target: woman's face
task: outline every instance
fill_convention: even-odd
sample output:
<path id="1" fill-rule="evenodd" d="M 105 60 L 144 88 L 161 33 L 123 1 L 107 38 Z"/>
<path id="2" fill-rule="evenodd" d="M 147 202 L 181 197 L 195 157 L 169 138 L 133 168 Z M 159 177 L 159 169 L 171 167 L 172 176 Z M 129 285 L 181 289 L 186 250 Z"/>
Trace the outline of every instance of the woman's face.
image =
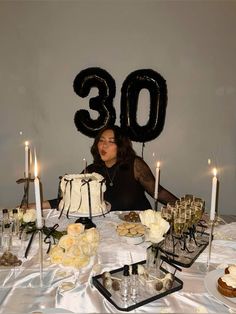
<path id="1" fill-rule="evenodd" d="M 98 149 L 101 159 L 105 162 L 106 166 L 110 167 L 116 163 L 117 159 L 117 146 L 115 142 L 114 134 L 113 130 L 107 129 L 109 130 L 106 130 L 102 133 L 100 138 L 98 142 Z"/>

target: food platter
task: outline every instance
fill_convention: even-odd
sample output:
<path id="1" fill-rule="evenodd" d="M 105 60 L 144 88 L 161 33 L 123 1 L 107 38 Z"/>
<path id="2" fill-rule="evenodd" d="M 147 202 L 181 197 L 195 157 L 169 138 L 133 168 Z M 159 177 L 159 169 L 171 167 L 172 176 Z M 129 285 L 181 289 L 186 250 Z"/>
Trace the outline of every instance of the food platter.
<path id="1" fill-rule="evenodd" d="M 215 298 L 221 302 L 226 306 L 234 310 L 236 310 L 236 298 L 230 298 L 223 295 L 219 292 L 217 288 L 217 284 L 218 278 L 222 276 L 224 273 L 224 269 L 215 269 L 207 274 L 204 280 L 204 283 L 208 293 L 215 297 Z"/>
<path id="2" fill-rule="evenodd" d="M 174 278 L 172 286 L 170 288 L 158 291 L 156 290 L 151 290 L 147 288 L 145 284 L 143 285 L 139 285 L 139 293 L 136 300 L 129 299 L 126 301 L 122 300 L 121 292 L 119 290 L 117 291 L 106 288 L 103 282 L 102 278 L 102 274 L 92 277 L 93 284 L 104 297 L 119 310 L 127 312 L 154 301 L 174 292 L 180 290 L 183 286 L 183 282 L 174 275 L 173 279 Z M 116 269 L 110 271 L 111 275 L 119 280 L 121 280 L 124 268 L 120 268 Z M 161 272 L 164 277 L 168 273 L 166 269 L 162 267 L 160 267 Z M 134 264 L 140 264 L 145 266 L 146 261 L 142 261 Z M 129 266 L 132 267 L 133 264 Z M 171 266 L 175 267 L 174 265 Z"/>
<path id="3" fill-rule="evenodd" d="M 92 217 L 95 217 L 104 215 L 108 213 L 111 209 L 111 204 L 109 202 L 105 201 L 105 205 L 103 209 L 102 207 L 102 212 L 100 213 L 93 213 L 92 211 Z M 76 218 L 85 217 L 89 217 L 89 213 L 72 212 L 69 212 L 68 216 L 71 217 Z M 64 212 L 64 215 L 66 215 L 66 212 Z"/>

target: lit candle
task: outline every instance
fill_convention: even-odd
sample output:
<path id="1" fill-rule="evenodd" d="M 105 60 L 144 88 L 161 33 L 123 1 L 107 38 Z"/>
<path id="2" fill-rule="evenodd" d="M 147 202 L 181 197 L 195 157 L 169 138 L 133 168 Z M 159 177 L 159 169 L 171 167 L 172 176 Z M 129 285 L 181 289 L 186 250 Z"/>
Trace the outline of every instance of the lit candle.
<path id="1" fill-rule="evenodd" d="M 85 158 L 83 158 L 84 166 L 84 173 L 86 176 L 87 168 L 87 162 Z"/>
<path id="2" fill-rule="evenodd" d="M 28 178 L 29 176 L 29 143 L 27 140 L 25 143 L 25 178 Z"/>
<path id="3" fill-rule="evenodd" d="M 38 176 L 38 167 L 37 163 L 36 150 L 35 152 L 35 156 L 34 173 L 35 177 L 34 181 L 35 193 L 36 213 L 37 221 L 37 228 L 40 229 L 43 227 L 42 218 L 41 204 L 40 187 L 40 182 Z"/>
<path id="4" fill-rule="evenodd" d="M 214 220 L 215 216 L 216 208 L 217 192 L 217 188 L 218 182 L 216 174 L 217 176 L 217 170 L 215 167 L 213 170 L 212 187 L 211 202 L 210 219 L 212 221 Z"/>
<path id="5" fill-rule="evenodd" d="M 160 172 L 160 163 L 159 161 L 157 162 L 156 171 L 155 186 L 154 195 L 154 199 L 157 200 L 158 198 L 158 188 L 159 184 Z"/>

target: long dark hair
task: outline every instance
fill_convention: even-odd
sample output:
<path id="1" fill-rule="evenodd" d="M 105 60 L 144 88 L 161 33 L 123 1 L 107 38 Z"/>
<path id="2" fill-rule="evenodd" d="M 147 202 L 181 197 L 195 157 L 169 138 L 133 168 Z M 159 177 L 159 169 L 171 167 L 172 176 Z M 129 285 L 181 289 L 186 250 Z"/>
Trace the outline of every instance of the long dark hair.
<path id="1" fill-rule="evenodd" d="M 101 160 L 98 150 L 98 143 L 104 131 L 108 130 L 112 130 L 114 133 L 114 139 L 117 146 L 117 162 L 121 164 L 126 164 L 130 162 L 131 160 L 135 158 L 136 154 L 132 146 L 132 142 L 119 126 L 114 125 L 112 126 L 107 126 L 100 130 L 98 134 L 95 138 L 94 142 L 91 148 L 91 153 L 93 157 L 94 161 L 94 163 L 102 165 L 105 163 Z"/>

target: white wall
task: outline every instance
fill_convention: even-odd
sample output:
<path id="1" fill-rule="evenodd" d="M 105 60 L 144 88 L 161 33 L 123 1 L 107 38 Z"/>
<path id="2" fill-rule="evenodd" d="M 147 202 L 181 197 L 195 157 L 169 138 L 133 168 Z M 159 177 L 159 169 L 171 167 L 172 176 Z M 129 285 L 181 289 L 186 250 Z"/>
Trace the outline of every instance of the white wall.
<path id="1" fill-rule="evenodd" d="M 82 101 L 73 91 L 72 83 L 75 77 L 81 70 L 93 66 L 104 68 L 113 76 L 116 82 L 117 92 L 114 102 L 117 112 L 117 122 L 119 126 L 120 90 L 123 82 L 127 75 L 136 69 L 149 68 L 157 71 L 166 79 L 168 88 L 168 105 L 164 130 L 158 138 L 145 144 L 144 157 L 154 171 L 156 158 L 161 160 L 161 183 L 177 195 L 181 196 L 187 193 L 192 193 L 205 199 L 208 209 L 210 205 L 211 183 L 211 169 L 215 164 L 218 168 L 220 184 L 219 209 L 221 213 L 235 213 L 236 159 L 235 133 L 236 67 L 236 43 L 235 39 L 236 19 L 236 2 L 232 1 L 130 1 L 83 0 L 85 1 L 0 1 L 0 35 L 1 41 L 0 70 L 0 87 L 1 129 L 0 133 L 1 153 L 0 169 L 1 173 L 0 194 L 0 207 L 13 207 L 21 201 L 24 186 L 16 184 L 16 180 L 22 177 L 24 169 L 24 141 L 28 140 L 37 150 L 45 199 L 56 196 L 59 175 L 66 173 L 76 173 L 81 171 L 83 158 L 91 161 L 90 148 L 92 140 L 76 130 L 73 120 L 75 112 L 83 107 L 88 109 L 88 99 Z M 148 117 L 149 107 L 139 106 L 139 116 Z M 141 155 L 142 143 L 133 143 L 137 153 Z M 209 157 L 213 163 L 210 168 L 207 163 Z"/>

